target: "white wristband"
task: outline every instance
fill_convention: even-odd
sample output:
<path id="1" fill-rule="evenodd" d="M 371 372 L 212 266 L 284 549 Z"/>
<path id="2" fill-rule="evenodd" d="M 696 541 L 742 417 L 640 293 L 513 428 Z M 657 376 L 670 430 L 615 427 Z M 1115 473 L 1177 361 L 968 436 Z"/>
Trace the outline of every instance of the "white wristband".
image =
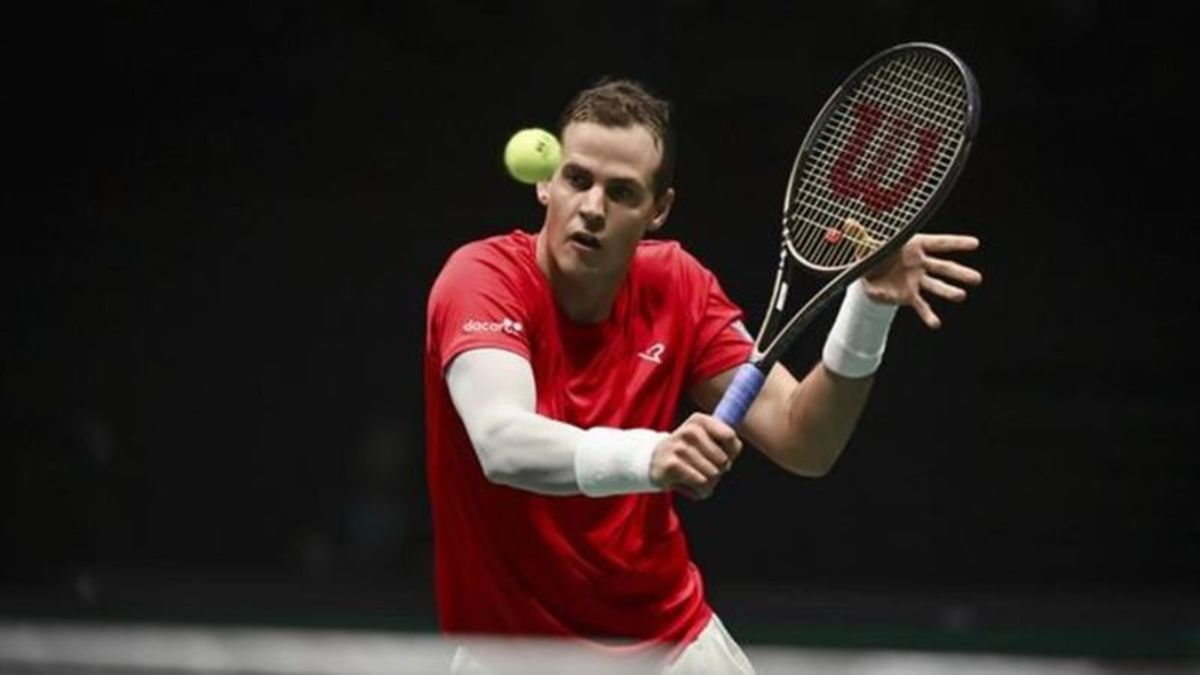
<path id="1" fill-rule="evenodd" d="M 824 345 L 822 360 L 826 368 L 839 375 L 850 378 L 862 378 L 874 373 L 881 363 L 886 344 L 889 328 L 898 309 L 897 305 L 876 303 L 868 298 L 860 278 L 848 286 L 841 307 Z"/>
<path id="2" fill-rule="evenodd" d="M 624 430 L 604 427 L 597 427 L 585 431 L 575 449 L 575 473 L 580 490 L 586 495 L 593 497 L 659 491 L 651 480 L 650 467 L 654 447 L 668 434 L 647 429 Z"/>

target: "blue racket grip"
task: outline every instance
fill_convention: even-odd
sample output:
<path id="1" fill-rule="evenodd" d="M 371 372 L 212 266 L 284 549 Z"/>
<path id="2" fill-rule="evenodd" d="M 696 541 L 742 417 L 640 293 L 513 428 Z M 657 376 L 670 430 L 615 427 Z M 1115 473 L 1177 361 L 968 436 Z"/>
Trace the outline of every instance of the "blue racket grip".
<path id="1" fill-rule="evenodd" d="M 748 363 L 740 367 L 713 414 L 718 419 L 732 427 L 738 425 L 743 419 L 750 406 L 757 396 L 765 381 L 765 374 L 752 364 Z"/>

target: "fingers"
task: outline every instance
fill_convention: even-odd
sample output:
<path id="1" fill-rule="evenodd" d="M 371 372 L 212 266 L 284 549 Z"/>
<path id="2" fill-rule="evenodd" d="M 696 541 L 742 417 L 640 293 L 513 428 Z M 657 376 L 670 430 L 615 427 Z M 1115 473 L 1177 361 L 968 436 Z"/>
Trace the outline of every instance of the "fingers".
<path id="1" fill-rule="evenodd" d="M 692 493 L 698 498 L 703 498 L 709 496 L 715 488 L 721 477 L 721 472 L 716 470 L 706 471 L 696 467 L 692 461 L 695 457 L 691 457 L 678 462 L 668 467 L 664 475 L 664 485 L 676 489 L 682 488 Z"/>
<path id="2" fill-rule="evenodd" d="M 693 498 L 704 498 L 710 495 L 723 474 L 729 470 L 742 448 L 741 441 L 729 426 L 710 416 L 697 413 L 693 415 L 656 447 L 651 462 L 651 479 L 661 487 L 674 489 Z"/>
<path id="3" fill-rule="evenodd" d="M 973 236 L 965 235 L 941 234 L 923 234 L 913 235 L 913 240 L 919 243 L 923 250 L 930 253 L 951 253 L 977 250 L 980 244 L 979 239 Z"/>
<path id="4" fill-rule="evenodd" d="M 922 321 L 931 329 L 937 329 L 941 327 L 941 320 L 924 298 L 918 294 L 913 297 L 912 306 Z"/>
<path id="5" fill-rule="evenodd" d="M 955 302 L 961 302 L 965 300 L 967 296 L 966 290 L 926 275 L 921 278 L 920 285 L 922 289 L 943 299 Z"/>
<path id="6" fill-rule="evenodd" d="M 921 252 L 920 259 L 924 272 L 918 276 L 918 285 L 920 290 L 942 299 L 954 302 L 963 302 L 967 296 L 967 290 L 950 282 L 971 286 L 982 284 L 982 274 L 974 268 L 951 260 L 935 257 L 929 254 L 957 253 L 976 250 L 981 244 L 976 237 L 965 235 L 935 234 L 921 234 L 914 237 Z M 939 329 L 942 321 L 919 291 L 913 294 L 911 305 L 923 322 L 931 329 Z"/>
<path id="7" fill-rule="evenodd" d="M 927 270 L 942 277 L 965 284 L 975 286 L 982 283 L 982 274 L 976 269 L 946 259 L 927 257 L 924 262 Z"/>
<path id="8" fill-rule="evenodd" d="M 941 320 L 931 307 L 924 294 L 955 302 L 962 302 L 968 296 L 964 286 L 975 286 L 982 283 L 982 273 L 971 267 L 936 255 L 951 254 L 975 250 L 981 245 L 977 238 L 969 235 L 939 234 L 917 234 L 896 253 L 887 258 L 863 277 L 864 289 L 871 300 L 882 303 L 911 306 L 925 324 L 934 330 L 941 326 Z"/>
<path id="9" fill-rule="evenodd" d="M 702 448 L 705 455 L 711 461 L 727 470 L 732 464 L 742 449 L 742 443 L 733 429 L 716 418 L 709 415 L 694 413 L 680 428 L 695 436 L 698 446 Z"/>
<path id="10" fill-rule="evenodd" d="M 678 450 L 679 456 L 686 461 L 687 465 L 697 471 L 706 479 L 718 478 L 728 467 L 726 459 L 715 444 L 693 434 L 684 432 L 684 446 Z"/>

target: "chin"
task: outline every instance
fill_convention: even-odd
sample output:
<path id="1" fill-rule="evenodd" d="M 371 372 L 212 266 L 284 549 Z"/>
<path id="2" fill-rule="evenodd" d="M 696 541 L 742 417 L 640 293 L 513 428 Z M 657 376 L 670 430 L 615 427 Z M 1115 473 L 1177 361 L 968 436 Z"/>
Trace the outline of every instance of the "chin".
<path id="1" fill-rule="evenodd" d="M 600 275 L 604 270 L 604 266 L 598 261 L 588 261 L 574 251 L 569 249 L 561 251 L 557 259 L 558 266 L 561 272 L 569 276 L 581 276 Z"/>
<path id="2" fill-rule="evenodd" d="M 587 264 L 580 260 L 569 258 L 561 261 L 560 268 L 561 272 L 568 276 L 581 277 L 596 275 L 601 272 L 601 267 Z"/>

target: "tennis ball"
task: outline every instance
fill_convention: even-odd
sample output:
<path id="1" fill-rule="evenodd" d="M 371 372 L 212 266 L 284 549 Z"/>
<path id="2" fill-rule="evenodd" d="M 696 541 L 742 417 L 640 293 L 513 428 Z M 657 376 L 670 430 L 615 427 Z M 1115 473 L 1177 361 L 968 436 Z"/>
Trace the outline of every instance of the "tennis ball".
<path id="1" fill-rule="evenodd" d="M 561 146 L 554 135 L 540 128 L 527 128 L 517 132 L 509 139 L 504 152 L 504 162 L 511 176 L 522 183 L 532 184 L 548 180 L 551 178 L 561 159 Z"/>

